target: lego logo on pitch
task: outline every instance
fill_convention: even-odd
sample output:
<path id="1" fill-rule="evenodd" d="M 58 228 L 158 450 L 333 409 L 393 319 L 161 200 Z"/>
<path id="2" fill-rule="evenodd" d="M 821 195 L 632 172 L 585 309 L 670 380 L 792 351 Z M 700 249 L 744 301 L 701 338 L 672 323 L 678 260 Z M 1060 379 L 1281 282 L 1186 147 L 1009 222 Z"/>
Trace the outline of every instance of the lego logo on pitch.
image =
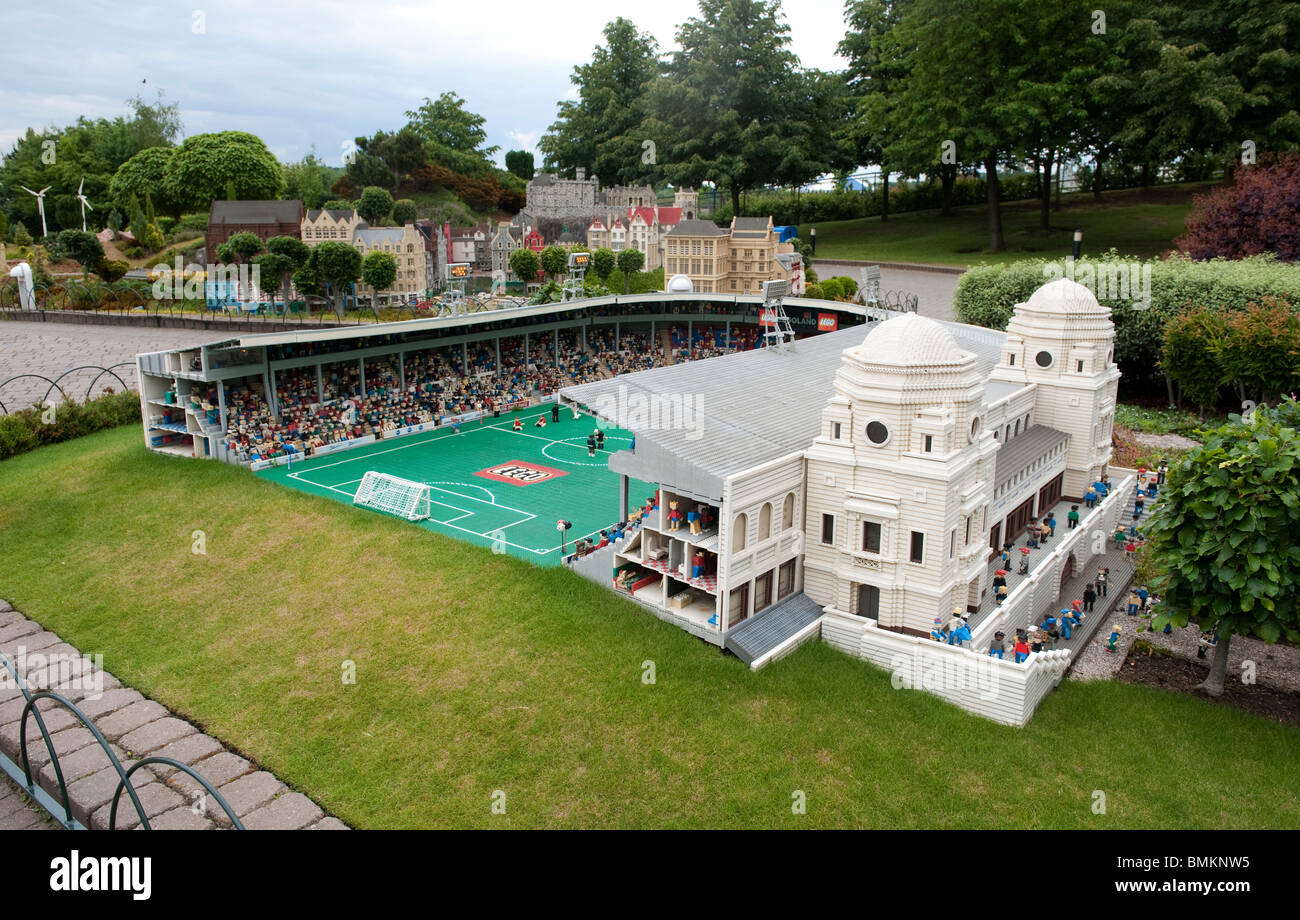
<path id="1" fill-rule="evenodd" d="M 567 475 L 566 471 L 531 463 L 512 461 L 476 472 L 475 475 L 520 486 L 530 485 Z"/>

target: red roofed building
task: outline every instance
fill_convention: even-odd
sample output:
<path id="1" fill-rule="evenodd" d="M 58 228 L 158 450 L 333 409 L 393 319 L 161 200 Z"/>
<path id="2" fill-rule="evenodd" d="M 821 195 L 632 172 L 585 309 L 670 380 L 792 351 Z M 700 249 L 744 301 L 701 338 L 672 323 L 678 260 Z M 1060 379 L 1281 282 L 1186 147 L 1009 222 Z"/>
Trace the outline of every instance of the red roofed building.
<path id="1" fill-rule="evenodd" d="M 660 241 L 662 236 L 672 230 L 683 219 L 681 207 L 644 206 L 627 208 L 626 218 L 615 216 L 603 221 L 598 217 L 590 223 L 587 233 L 588 245 L 592 248 L 608 248 L 616 252 L 629 248 L 637 249 L 645 255 L 645 271 L 653 271 L 660 267 L 662 260 Z"/>

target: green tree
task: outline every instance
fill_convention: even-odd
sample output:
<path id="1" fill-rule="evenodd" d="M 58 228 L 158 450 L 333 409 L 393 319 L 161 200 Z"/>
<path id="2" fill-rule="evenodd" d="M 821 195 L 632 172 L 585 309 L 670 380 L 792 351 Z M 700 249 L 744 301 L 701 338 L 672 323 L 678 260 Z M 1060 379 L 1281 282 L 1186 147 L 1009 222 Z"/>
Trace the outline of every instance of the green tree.
<path id="1" fill-rule="evenodd" d="M 377 308 L 377 298 L 378 292 L 390 288 L 396 280 L 397 274 L 397 261 L 391 253 L 380 251 L 372 251 L 366 255 L 362 261 L 361 270 L 361 280 L 372 288 L 372 308 Z"/>
<path id="2" fill-rule="evenodd" d="M 301 200 L 305 209 L 318 209 L 329 196 L 329 186 L 331 179 L 331 169 L 318 159 L 313 150 L 296 163 L 282 165 L 284 180 L 283 197 L 288 200 Z"/>
<path id="3" fill-rule="evenodd" d="M 1184 395 L 1197 405 L 1202 419 L 1216 401 L 1220 384 L 1225 374 L 1217 354 L 1228 327 L 1223 313 L 1202 308 L 1171 318 L 1165 326 L 1161 362 L 1161 366 L 1178 385 Z"/>
<path id="4" fill-rule="evenodd" d="M 364 189 L 360 198 L 356 204 L 356 209 L 360 217 L 365 220 L 373 226 L 385 220 L 394 209 L 394 200 L 392 196 L 387 190 L 374 186 L 370 186 Z"/>
<path id="5" fill-rule="evenodd" d="M 266 252 L 255 257 L 252 261 L 258 265 L 262 275 L 268 278 L 279 278 L 283 301 L 287 309 L 290 299 L 290 287 L 294 274 L 306 264 L 310 256 L 311 248 L 296 237 L 278 236 L 267 240 L 265 246 Z"/>
<path id="6" fill-rule="evenodd" d="M 123 260 L 107 260 L 101 260 L 95 269 L 96 273 L 106 282 L 111 284 L 121 279 L 130 268 L 129 263 Z"/>
<path id="7" fill-rule="evenodd" d="M 333 298 L 335 311 L 340 318 L 344 315 L 344 296 L 349 287 L 361 279 L 362 258 L 357 249 L 342 241 L 325 241 L 313 246 L 308 264 L 322 283 L 327 283 Z"/>
<path id="8" fill-rule="evenodd" d="M 212 200 L 224 198 L 229 184 L 240 200 L 264 200 L 277 198 L 283 188 L 284 178 L 280 164 L 270 152 L 260 138 L 246 132 L 226 131 L 218 133 L 200 134 L 189 137 L 176 149 L 165 169 L 165 188 L 170 199 L 183 211 L 206 210 Z"/>
<path id="9" fill-rule="evenodd" d="M 590 262 L 590 268 L 593 274 L 600 279 L 602 283 L 606 282 L 617 266 L 617 257 L 615 252 L 607 248 L 601 247 L 593 251 Z"/>
<path id="10" fill-rule="evenodd" d="M 33 242 L 32 237 L 21 220 L 15 223 L 12 232 L 12 240 L 15 245 L 26 247 L 31 246 Z"/>
<path id="11" fill-rule="evenodd" d="M 1253 636 L 1271 644 L 1284 636 L 1292 644 L 1300 640 L 1300 545 L 1294 538 L 1300 529 L 1300 406 L 1290 398 L 1274 410 L 1258 409 L 1245 419 L 1232 415 L 1228 424 L 1203 433 L 1205 443 L 1171 467 L 1159 506 L 1144 527 L 1147 563 L 1158 572 L 1152 584 L 1162 601 L 1151 628 L 1195 622 L 1201 629 L 1216 629 L 1219 639 L 1209 673 L 1201 688 L 1214 697 L 1222 694 L 1232 636 Z"/>
<path id="12" fill-rule="evenodd" d="M 645 259 L 644 254 L 639 250 L 632 248 L 628 248 L 618 252 L 616 259 L 618 268 L 624 276 L 625 286 L 625 294 L 630 293 L 632 275 L 640 271 L 644 265 Z"/>
<path id="13" fill-rule="evenodd" d="M 535 174 L 534 157 L 531 152 L 520 150 L 511 150 L 505 154 L 505 163 L 507 171 L 525 181 L 531 180 Z"/>
<path id="14" fill-rule="evenodd" d="M 789 113 L 798 96 L 795 75 L 799 61 L 789 49 L 789 27 L 779 16 L 778 0 L 700 0 L 700 17 L 687 20 L 676 33 L 681 50 L 673 53 L 664 78 L 653 82 L 650 96 L 649 136 L 663 138 L 657 154 L 668 159 L 664 172 L 676 184 L 700 185 L 706 178 L 730 189 L 733 213 L 740 214 L 740 193 L 782 179 L 782 164 L 792 144 L 801 143 L 792 134 Z"/>
<path id="15" fill-rule="evenodd" d="M 509 263 L 511 270 L 519 279 L 527 284 L 534 282 L 541 267 L 538 254 L 532 250 L 522 247 L 512 250 L 509 259 Z"/>
<path id="16" fill-rule="evenodd" d="M 586 168 L 607 184 L 636 184 L 658 176 L 658 160 L 669 155 L 664 137 L 646 128 L 648 87 L 659 77 L 658 47 L 652 35 L 640 32 L 630 20 L 620 17 L 604 26 L 605 45 L 595 47 L 590 63 L 576 67 L 569 78 L 577 93 L 576 99 L 560 101 L 556 120 L 538 143 L 546 167 L 571 175 L 576 167 Z"/>
<path id="17" fill-rule="evenodd" d="M 178 216 L 180 212 L 170 201 L 167 195 L 165 184 L 166 169 L 175 151 L 169 147 L 154 147 L 141 151 L 121 165 L 113 176 L 109 189 L 109 196 L 118 207 L 126 207 L 134 194 L 137 200 L 142 200 L 147 193 L 167 213 Z"/>
<path id="18" fill-rule="evenodd" d="M 490 160 L 500 148 L 493 146 L 484 146 L 487 136 L 483 116 L 467 111 L 464 100 L 452 92 L 444 92 L 435 101 L 426 97 L 419 109 L 406 112 L 409 127 L 423 142 L 428 161 L 468 175 L 480 175 L 490 171 Z"/>
<path id="19" fill-rule="evenodd" d="M 263 251 L 265 247 L 263 240 L 254 233 L 245 231 L 231 235 L 227 242 L 236 260 L 241 263 L 247 263 L 254 256 Z"/>
<path id="20" fill-rule="evenodd" d="M 392 210 L 392 219 L 394 224 L 398 226 L 404 226 L 415 221 L 417 214 L 417 208 L 414 201 L 408 198 L 395 200 Z"/>
<path id="21" fill-rule="evenodd" d="M 78 230 L 64 230 L 59 233 L 56 239 L 56 251 L 63 257 L 72 259 L 82 266 L 83 274 L 83 282 L 87 277 L 88 272 L 96 269 L 104 258 L 104 249 L 95 234 Z"/>
<path id="22" fill-rule="evenodd" d="M 390 188 L 395 186 L 396 182 L 393 172 L 380 157 L 366 152 L 355 152 L 347 163 L 346 170 L 346 178 L 356 187 L 371 187 Z"/>
<path id="23" fill-rule="evenodd" d="M 568 252 L 564 247 L 557 244 L 553 244 L 544 248 L 540 255 L 540 264 L 542 269 L 551 280 L 567 271 Z"/>

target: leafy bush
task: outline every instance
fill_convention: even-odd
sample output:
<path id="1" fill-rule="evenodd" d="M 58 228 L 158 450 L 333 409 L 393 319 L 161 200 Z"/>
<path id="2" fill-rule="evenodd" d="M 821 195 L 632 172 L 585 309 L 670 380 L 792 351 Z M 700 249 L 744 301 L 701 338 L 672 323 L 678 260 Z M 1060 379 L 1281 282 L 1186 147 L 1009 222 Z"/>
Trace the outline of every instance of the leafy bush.
<path id="1" fill-rule="evenodd" d="M 132 246 L 123 250 L 123 254 L 130 259 L 136 259 L 142 257 L 144 253 L 143 249 L 138 246 Z"/>
<path id="2" fill-rule="evenodd" d="M 858 286 L 856 281 L 848 276 L 835 276 L 834 280 L 838 282 L 843 293 L 842 296 L 846 298 L 852 298 L 857 292 Z"/>
<path id="3" fill-rule="evenodd" d="M 1270 163 L 1240 169 L 1234 185 L 1194 199 L 1194 209 L 1186 221 L 1187 233 L 1175 242 L 1194 259 L 1237 258 L 1272 252 L 1282 261 L 1300 262 L 1300 154 L 1290 154 Z"/>
<path id="4" fill-rule="evenodd" d="M 102 260 L 96 270 L 96 271 L 104 281 L 111 283 L 115 282 L 121 279 L 130 268 L 129 264 L 123 260 Z"/>
<path id="5" fill-rule="evenodd" d="M 141 424 L 139 395 L 135 392 L 113 393 L 110 389 L 105 394 L 81 404 L 66 401 L 54 407 L 54 421 L 46 424 L 47 410 L 35 406 L 0 418 L 0 461 L 45 445 L 65 441 L 101 430 L 127 424 Z"/>
<path id="6" fill-rule="evenodd" d="M 205 238 L 205 233 L 201 230 L 186 228 L 177 228 L 171 234 L 169 238 L 170 243 L 178 243 L 193 240 L 200 240 Z"/>
<path id="7" fill-rule="evenodd" d="M 164 237 L 168 236 L 177 225 L 177 220 L 171 217 L 163 216 L 157 218 L 156 223 Z"/>
<path id="8" fill-rule="evenodd" d="M 1281 262 L 1270 256 L 1258 256 L 1246 259 L 1194 261 L 1184 256 L 1146 261 L 1123 258 L 1114 250 L 1100 257 L 1081 259 L 1074 267 L 1075 279 L 1095 290 L 1102 305 L 1110 307 L 1116 327 L 1115 359 L 1125 376 L 1126 384 L 1140 383 L 1149 386 L 1158 379 L 1166 323 L 1175 316 L 1201 306 L 1213 311 L 1242 310 L 1271 296 L 1295 302 L 1300 294 L 1300 266 Z M 954 313 L 959 321 L 1004 330 L 1016 304 L 1023 302 L 1052 277 L 1060 276 L 1063 264 L 1042 259 L 1026 259 L 1004 265 L 974 267 L 961 276 L 954 297 Z M 1112 285 L 1097 282 L 1122 264 L 1131 280 L 1135 265 L 1143 275 L 1150 265 L 1150 307 L 1131 297 L 1120 297 Z"/>
<path id="9" fill-rule="evenodd" d="M 205 231 L 207 227 L 209 214 L 207 212 L 184 214 L 176 224 L 176 229 Z"/>
<path id="10" fill-rule="evenodd" d="M 816 282 L 806 284 L 804 296 L 813 299 L 826 299 L 825 293 L 821 284 Z"/>
<path id="11" fill-rule="evenodd" d="M 844 295 L 844 290 L 838 278 L 830 278 L 821 282 L 820 286 L 823 292 L 824 298 L 828 300 L 840 300 Z"/>

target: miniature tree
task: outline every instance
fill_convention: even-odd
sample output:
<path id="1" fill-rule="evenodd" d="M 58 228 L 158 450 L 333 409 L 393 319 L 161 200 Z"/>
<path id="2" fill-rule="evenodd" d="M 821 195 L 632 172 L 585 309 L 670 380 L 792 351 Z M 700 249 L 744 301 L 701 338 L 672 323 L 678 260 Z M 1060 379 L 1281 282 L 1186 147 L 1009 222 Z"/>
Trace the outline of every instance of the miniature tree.
<path id="1" fill-rule="evenodd" d="M 392 286 L 397 276 L 397 261 L 391 253 L 380 251 L 372 251 L 364 257 L 361 267 L 361 280 L 372 288 L 372 309 L 377 308 L 377 295 L 380 290 L 385 290 Z"/>
<path id="2" fill-rule="evenodd" d="M 1151 582 L 1162 601 L 1151 628 L 1196 622 L 1202 630 L 1215 629 L 1219 638 L 1210 672 L 1200 689 L 1215 697 L 1223 693 L 1231 636 L 1253 636 L 1271 644 L 1284 636 L 1290 642 L 1300 641 L 1300 555 L 1293 536 L 1300 531 L 1300 406 L 1290 397 L 1275 409 L 1259 409 L 1245 417 L 1233 415 L 1227 425 L 1204 432 L 1206 442 L 1170 468 L 1159 509 L 1144 528 L 1150 565 L 1160 573 Z"/>
<path id="3" fill-rule="evenodd" d="M 12 235 L 12 241 L 17 245 L 25 247 L 32 245 L 33 239 L 21 220 L 14 223 Z"/>
<path id="4" fill-rule="evenodd" d="M 106 282 L 111 284 L 121 279 L 130 268 L 129 263 L 123 260 L 106 260 L 101 261 L 95 268 L 96 273 Z"/>
<path id="5" fill-rule="evenodd" d="M 344 313 L 344 295 L 347 288 L 361 278 L 362 257 L 356 248 L 341 241 L 325 241 L 312 248 L 310 264 L 321 282 L 329 284 L 334 303 L 335 312 L 341 318 Z"/>
<path id="6" fill-rule="evenodd" d="M 521 247 L 512 251 L 509 258 L 510 270 L 526 284 L 535 281 L 540 267 L 540 260 L 537 253 L 532 250 Z"/>
<path id="7" fill-rule="evenodd" d="M 394 202 L 392 209 L 392 219 L 394 224 L 398 226 L 405 226 L 406 224 L 414 222 L 417 216 L 417 207 L 412 199 L 404 198 Z"/>
<path id="8" fill-rule="evenodd" d="M 393 211 L 394 201 L 391 194 L 383 188 L 371 185 L 365 188 L 360 198 L 356 204 L 356 209 L 360 217 L 373 225 L 377 224 L 386 218 Z"/>
<path id="9" fill-rule="evenodd" d="M 102 245 L 96 236 L 89 232 L 77 230 L 64 230 L 58 234 L 56 247 L 60 255 L 75 260 L 82 268 L 84 281 L 87 277 L 88 272 L 95 269 L 104 258 L 104 253 Z"/>
<path id="10" fill-rule="evenodd" d="M 607 248 L 602 247 L 593 251 L 590 263 L 590 271 L 603 283 L 607 283 L 609 277 L 617 266 L 617 256 L 615 252 Z"/>
<path id="11" fill-rule="evenodd" d="M 541 268 L 551 280 L 567 271 L 568 253 L 565 248 L 557 244 L 553 244 L 544 248 L 540 255 Z"/>
<path id="12" fill-rule="evenodd" d="M 305 265 L 310 256 L 311 248 L 297 238 L 284 236 L 270 238 L 266 243 L 266 252 L 252 259 L 259 267 L 261 272 L 269 277 L 280 277 L 282 297 L 287 310 L 290 297 L 290 287 L 294 273 Z"/>
<path id="13" fill-rule="evenodd" d="M 644 264 L 645 260 L 644 254 L 639 250 L 632 248 L 628 248 L 619 252 L 616 259 L 618 268 L 624 273 L 625 289 L 625 294 L 630 293 L 631 276 L 635 273 L 640 271 Z"/>

